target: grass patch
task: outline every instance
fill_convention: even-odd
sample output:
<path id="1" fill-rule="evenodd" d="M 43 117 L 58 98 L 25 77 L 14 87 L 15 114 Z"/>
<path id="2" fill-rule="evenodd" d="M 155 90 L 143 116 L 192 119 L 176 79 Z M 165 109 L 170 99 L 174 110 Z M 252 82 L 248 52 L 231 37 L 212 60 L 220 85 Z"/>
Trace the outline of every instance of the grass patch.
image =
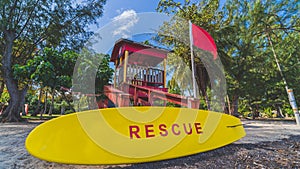
<path id="1" fill-rule="evenodd" d="M 37 116 L 32 116 L 29 114 L 25 116 L 22 115 L 21 117 L 24 119 L 31 120 L 48 120 L 59 117 L 60 116 L 62 115 L 60 115 L 54 114 L 50 116 L 47 114 L 43 114 L 42 118 L 39 113 Z"/>

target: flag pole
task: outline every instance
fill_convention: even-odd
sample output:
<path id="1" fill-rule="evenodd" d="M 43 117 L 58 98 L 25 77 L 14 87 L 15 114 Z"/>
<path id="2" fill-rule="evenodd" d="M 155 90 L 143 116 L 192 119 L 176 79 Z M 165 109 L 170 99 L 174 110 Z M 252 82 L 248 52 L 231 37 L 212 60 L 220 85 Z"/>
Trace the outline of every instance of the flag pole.
<path id="1" fill-rule="evenodd" d="M 284 76 L 281 68 L 275 51 L 274 48 L 272 41 L 269 35 L 270 34 L 266 34 L 268 35 L 269 44 L 270 43 L 273 54 L 274 57 L 279 71 L 285 86 L 286 91 L 288 95 L 289 101 L 295 116 L 296 123 L 299 127 L 300 125 L 300 117 L 298 108 L 295 97 L 294 98 L 293 90 L 289 88 L 286 80 Z"/>
<path id="2" fill-rule="evenodd" d="M 193 88 L 193 94 L 194 96 L 192 97 L 197 98 L 196 87 L 195 71 L 194 65 L 194 61 L 193 46 L 193 40 L 192 27 L 192 23 L 190 19 L 189 22 L 189 33 L 190 43 L 191 59 L 192 74 Z"/>

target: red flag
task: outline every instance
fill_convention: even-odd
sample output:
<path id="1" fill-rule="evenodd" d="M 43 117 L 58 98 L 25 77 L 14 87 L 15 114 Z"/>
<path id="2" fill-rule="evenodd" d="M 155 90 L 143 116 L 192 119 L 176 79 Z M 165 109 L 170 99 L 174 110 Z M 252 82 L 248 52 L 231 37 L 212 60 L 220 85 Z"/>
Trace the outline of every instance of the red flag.
<path id="1" fill-rule="evenodd" d="M 214 61 L 217 57 L 217 48 L 215 43 L 213 39 L 209 33 L 202 28 L 196 25 L 192 24 L 190 24 L 191 26 L 190 28 L 192 32 L 192 41 L 193 45 L 203 50 L 208 51 L 212 53 L 214 57 Z"/>

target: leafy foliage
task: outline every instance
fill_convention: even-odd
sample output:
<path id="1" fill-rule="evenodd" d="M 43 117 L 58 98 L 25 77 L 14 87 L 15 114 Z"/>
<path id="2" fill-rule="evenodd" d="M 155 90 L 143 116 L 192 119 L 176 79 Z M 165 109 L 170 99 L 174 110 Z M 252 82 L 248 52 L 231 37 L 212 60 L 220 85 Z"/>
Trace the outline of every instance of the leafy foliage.
<path id="1" fill-rule="evenodd" d="M 275 53 L 277 56 L 284 76 L 289 86 L 294 89 L 295 95 L 299 104 L 300 102 L 299 88 L 298 86 L 300 65 L 299 64 L 299 50 L 300 30 L 300 15 L 299 11 L 300 3 L 298 0 L 280 0 L 275 3 L 270 0 L 243 1 L 233 0 L 227 0 L 221 10 L 219 0 L 213 0 L 197 2 L 191 1 L 178 2 L 173 0 L 160 0 L 157 10 L 168 14 L 172 14 L 191 21 L 207 30 L 213 36 L 218 48 L 218 54 L 225 67 L 226 73 L 226 79 L 228 87 L 227 91 L 232 102 L 231 108 L 235 113 L 239 110 L 243 112 L 254 111 L 275 110 L 279 105 L 284 108 L 284 113 L 290 112 L 288 100 L 283 82 L 274 58 Z M 186 58 L 185 62 L 189 63 L 189 56 L 184 56 L 189 53 L 188 47 L 175 41 L 173 37 L 162 37 L 161 42 L 170 46 L 174 46 L 174 53 L 181 58 Z M 166 24 L 166 29 L 161 30 L 163 34 L 167 30 L 177 29 L 182 26 L 172 21 Z M 198 77 L 198 86 L 200 82 L 209 83 L 209 79 L 205 78 L 206 74 L 200 74 L 201 69 L 196 69 L 196 73 Z M 196 66 L 202 63 L 196 60 Z M 210 85 L 201 85 L 208 89 Z M 238 110 L 239 103 L 242 104 Z"/>
<path id="2" fill-rule="evenodd" d="M 179 86 L 174 78 L 172 79 L 169 81 L 168 80 L 167 89 L 168 87 L 168 92 L 173 94 L 177 94 L 181 95 L 182 93 L 182 92 Z M 182 106 L 174 103 L 168 102 L 167 103 L 166 105 L 170 107 L 180 107 Z"/>
<path id="3" fill-rule="evenodd" d="M 49 87 L 54 89 L 63 86 L 67 87 L 71 87 L 71 77 L 73 72 L 73 68 L 75 65 L 77 57 L 78 59 L 78 54 L 72 51 L 60 52 L 56 50 L 49 48 L 45 48 L 41 54 L 34 57 L 34 58 L 27 61 L 26 65 L 20 65 L 18 64 L 14 65 L 14 78 L 19 81 L 26 82 L 34 82 L 35 84 L 39 84 L 45 87 Z"/>
<path id="4" fill-rule="evenodd" d="M 197 25 L 198 25 L 206 30 L 214 37 L 216 36 L 218 31 L 220 31 L 221 24 L 222 24 L 228 20 L 222 18 L 225 14 L 218 11 L 219 5 L 219 1 L 215 0 L 197 2 L 191 1 L 186 1 L 182 3 L 171 0 L 162 0 L 159 4 L 157 9 L 158 11 L 176 15 L 175 19 L 168 23 L 165 23 L 160 30 L 158 40 L 162 43 L 171 47 L 173 47 L 174 55 L 182 59 L 191 71 L 191 62 L 189 40 L 188 28 L 189 28 L 187 21 L 188 20 Z M 210 53 L 200 49 L 194 49 L 195 63 L 195 69 L 196 81 L 199 88 L 199 95 L 205 98 L 206 102 L 206 106 L 209 110 L 211 106 L 208 93 L 210 86 L 211 88 L 210 81 L 208 71 L 206 67 L 214 68 L 219 70 L 215 72 L 211 72 L 212 77 L 211 81 L 215 81 L 214 80 L 220 72 L 222 70 L 212 62 L 211 61 L 213 57 Z M 221 60 L 226 60 L 227 55 L 220 55 Z"/>
<path id="5" fill-rule="evenodd" d="M 103 54 L 99 54 L 85 48 L 84 48 L 81 53 L 78 61 L 79 65 L 77 65 L 76 72 L 74 75 L 74 90 L 80 92 L 84 94 L 102 94 L 103 92 L 103 87 L 111 82 L 114 70 L 109 67 L 110 56 Z"/>
<path id="6" fill-rule="evenodd" d="M 70 49 L 78 51 L 92 34 L 88 29 L 88 25 L 95 23 L 97 19 L 102 15 L 102 10 L 106 0 L 95 0 L 78 2 L 74 0 L 42 0 L 24 0 L 20 1 L 4 0 L 0 2 L 1 9 L 0 10 L 0 56 L 2 56 L 2 74 L 9 92 L 11 99 L 11 103 L 3 114 L 4 120 L 13 121 L 20 121 L 19 111 L 23 105 L 28 86 L 23 80 L 29 78 L 29 74 L 24 75 L 26 78 L 15 77 L 22 71 L 31 72 L 31 70 L 25 70 L 24 64 L 33 56 L 36 55 L 37 51 L 46 47 L 54 48 L 60 51 Z M 44 71 L 35 74 L 30 78 L 34 78 L 49 82 L 47 85 L 55 86 L 56 81 L 50 82 L 45 78 L 49 78 L 53 80 L 56 76 L 47 73 L 54 71 L 54 67 L 49 61 L 44 61 L 35 68 Z M 23 62 L 12 62 L 15 60 L 20 60 Z M 14 66 L 12 64 L 19 64 Z"/>

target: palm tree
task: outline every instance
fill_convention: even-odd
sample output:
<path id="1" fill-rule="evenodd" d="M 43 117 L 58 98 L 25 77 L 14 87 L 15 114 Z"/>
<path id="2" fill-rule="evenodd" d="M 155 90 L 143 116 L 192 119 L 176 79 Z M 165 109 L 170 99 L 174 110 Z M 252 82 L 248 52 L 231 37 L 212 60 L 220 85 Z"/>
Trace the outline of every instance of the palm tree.
<path id="1" fill-rule="evenodd" d="M 192 82 L 191 84 L 192 78 L 192 73 L 189 67 L 189 65 L 184 62 L 182 58 L 177 56 L 175 53 L 172 53 L 168 55 L 167 62 L 167 76 L 171 78 L 170 82 L 177 83 L 179 86 L 181 90 L 181 93 L 179 94 L 192 96 Z"/>

